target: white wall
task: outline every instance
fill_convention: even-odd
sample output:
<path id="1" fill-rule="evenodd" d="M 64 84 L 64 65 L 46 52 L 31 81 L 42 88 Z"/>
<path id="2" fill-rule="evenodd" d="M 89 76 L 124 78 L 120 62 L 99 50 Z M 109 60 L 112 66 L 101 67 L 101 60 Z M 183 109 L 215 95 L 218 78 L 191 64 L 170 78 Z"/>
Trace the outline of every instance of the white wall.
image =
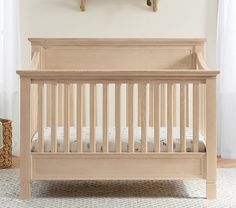
<path id="1" fill-rule="evenodd" d="M 27 40 L 28 37 L 208 37 L 207 54 L 208 62 L 210 66 L 215 67 L 215 42 L 216 24 L 217 0 L 160 0 L 159 9 L 157 13 L 152 12 L 146 5 L 146 0 L 87 0 L 87 12 L 80 12 L 79 7 L 79 0 L 21 0 L 21 37 L 22 59 L 22 67 L 28 66 L 30 58 L 30 46 Z"/>

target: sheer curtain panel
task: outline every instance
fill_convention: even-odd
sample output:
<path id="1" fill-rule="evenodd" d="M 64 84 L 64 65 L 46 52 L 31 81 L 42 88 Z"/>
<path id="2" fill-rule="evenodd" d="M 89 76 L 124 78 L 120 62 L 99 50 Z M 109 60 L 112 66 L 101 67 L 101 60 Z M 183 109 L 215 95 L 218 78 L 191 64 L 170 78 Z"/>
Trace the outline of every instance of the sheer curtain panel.
<path id="1" fill-rule="evenodd" d="M 5 118 L 11 119 L 13 122 L 13 154 L 19 154 L 19 82 L 18 78 L 16 74 L 16 69 L 19 68 L 19 60 L 18 23 L 18 0 L 0 0 L 0 117 Z"/>
<path id="2" fill-rule="evenodd" d="M 221 70 L 220 78 L 219 83 L 219 103 L 218 101 L 219 106 L 218 125 L 219 123 L 218 134 L 220 143 L 221 153 L 221 157 L 228 159 L 236 159 L 236 0 L 219 0 L 218 23 L 218 63 Z"/>

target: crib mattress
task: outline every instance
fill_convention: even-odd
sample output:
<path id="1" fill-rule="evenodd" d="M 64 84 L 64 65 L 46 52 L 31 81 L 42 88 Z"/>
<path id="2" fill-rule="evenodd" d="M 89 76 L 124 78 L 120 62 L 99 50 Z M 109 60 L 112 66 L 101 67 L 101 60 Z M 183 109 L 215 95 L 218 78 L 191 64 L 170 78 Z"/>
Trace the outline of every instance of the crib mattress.
<path id="1" fill-rule="evenodd" d="M 90 150 L 89 127 L 82 127 L 83 151 L 88 153 Z M 51 152 L 51 127 L 45 127 L 44 132 L 44 152 Z M 58 152 L 64 152 L 64 127 L 57 127 L 57 146 Z M 147 152 L 154 152 L 154 128 L 150 126 L 147 130 Z M 70 152 L 77 152 L 77 148 L 76 127 L 70 127 Z M 163 127 L 160 130 L 160 146 L 161 152 L 167 152 L 167 129 Z M 141 151 L 141 129 L 141 127 L 134 128 L 134 147 L 137 152 Z M 173 148 L 175 152 L 180 152 L 180 133 L 179 128 L 173 128 Z M 124 127 L 121 130 L 122 152 L 128 152 L 128 128 Z M 103 152 L 102 145 L 103 140 L 102 133 L 102 128 L 96 127 L 96 152 Z M 108 128 L 109 152 L 115 152 L 115 128 Z M 193 148 L 192 147 L 192 128 L 186 128 L 186 152 L 192 152 Z M 38 152 L 38 133 L 36 132 L 32 139 L 32 152 Z M 205 152 L 206 150 L 205 139 L 200 133 L 199 138 L 199 152 Z"/>

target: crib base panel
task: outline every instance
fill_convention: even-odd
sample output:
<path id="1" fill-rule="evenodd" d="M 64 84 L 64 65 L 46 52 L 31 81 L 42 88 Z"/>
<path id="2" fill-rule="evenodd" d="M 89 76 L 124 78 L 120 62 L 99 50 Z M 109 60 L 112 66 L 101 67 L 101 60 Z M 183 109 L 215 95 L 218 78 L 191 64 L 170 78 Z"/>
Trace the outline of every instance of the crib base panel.
<path id="1" fill-rule="evenodd" d="M 112 153 L 106 154 L 102 153 L 86 154 L 75 154 L 71 153 L 67 154 L 63 154 L 43 153 L 45 154 L 32 153 L 32 179 L 35 180 L 144 180 L 153 179 L 157 180 L 164 179 L 190 179 L 205 178 L 205 163 L 206 157 L 205 153 L 200 153 L 182 154 L 184 153 L 160 154 L 124 153 L 120 154 Z"/>

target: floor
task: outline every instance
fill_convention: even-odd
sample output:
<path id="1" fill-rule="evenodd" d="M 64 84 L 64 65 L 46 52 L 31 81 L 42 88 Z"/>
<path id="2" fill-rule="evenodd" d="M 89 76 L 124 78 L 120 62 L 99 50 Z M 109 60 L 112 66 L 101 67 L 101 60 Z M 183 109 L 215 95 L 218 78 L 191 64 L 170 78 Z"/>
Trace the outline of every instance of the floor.
<path id="1" fill-rule="evenodd" d="M 219 157 L 218 156 L 217 164 L 218 168 L 236 168 L 236 160 L 229 160 L 223 159 Z M 20 159 L 19 157 L 15 157 L 14 155 L 13 160 L 13 164 L 12 169 L 19 168 L 20 163 Z"/>

